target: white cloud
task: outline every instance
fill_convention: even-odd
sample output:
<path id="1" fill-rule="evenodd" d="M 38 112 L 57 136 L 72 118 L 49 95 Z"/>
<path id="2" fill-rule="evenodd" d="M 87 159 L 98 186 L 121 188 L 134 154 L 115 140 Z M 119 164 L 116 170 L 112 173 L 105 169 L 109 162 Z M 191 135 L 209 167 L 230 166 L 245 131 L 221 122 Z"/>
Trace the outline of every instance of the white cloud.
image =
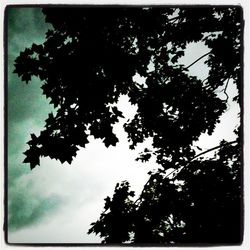
<path id="1" fill-rule="evenodd" d="M 116 183 L 127 180 L 131 183 L 131 190 L 135 190 L 138 196 L 148 178 L 147 172 L 158 166 L 155 162 L 151 161 L 144 163 L 134 161 L 142 147 L 139 146 L 137 150 L 133 151 L 129 150 L 126 133 L 122 130 L 123 119 L 113 128 L 119 139 L 117 146 L 106 148 L 101 141 L 90 138 L 90 143 L 86 145 L 86 148 L 80 150 L 71 165 L 67 164 L 60 164 L 59 162 L 46 158 L 41 160 L 41 164 L 26 175 L 24 175 L 18 179 L 16 185 L 23 183 L 32 183 L 32 189 L 34 194 L 41 194 L 45 197 L 56 196 L 62 200 L 61 206 L 54 212 L 43 218 L 40 222 L 33 225 L 14 232 L 9 232 L 9 242 L 46 243 L 83 243 L 100 242 L 100 238 L 93 235 L 87 235 L 86 233 L 90 227 L 90 223 L 96 221 L 99 217 L 104 205 L 104 198 L 107 196 L 112 196 Z M 128 102 L 128 99 L 121 97 L 121 109 L 127 109 L 127 117 L 132 117 L 135 110 Z"/>

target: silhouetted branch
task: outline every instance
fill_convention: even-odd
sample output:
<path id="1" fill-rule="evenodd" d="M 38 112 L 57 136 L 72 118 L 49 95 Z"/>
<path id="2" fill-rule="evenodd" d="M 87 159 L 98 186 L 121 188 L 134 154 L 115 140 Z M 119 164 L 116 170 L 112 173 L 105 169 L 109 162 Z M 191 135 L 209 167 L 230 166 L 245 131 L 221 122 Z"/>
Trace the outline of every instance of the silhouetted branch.
<path id="1" fill-rule="evenodd" d="M 228 101 L 229 97 L 226 91 L 227 89 L 230 78 L 228 78 L 226 85 L 223 91 L 224 93 L 227 97 L 225 101 Z"/>
<path id="2" fill-rule="evenodd" d="M 192 158 L 188 163 L 189 163 L 200 156 L 212 151 L 220 148 L 225 146 L 233 144 L 237 142 L 237 140 L 229 142 L 228 142 L 224 144 L 220 145 L 217 146 L 212 148 L 200 153 L 200 154 L 197 155 Z"/>
<path id="3" fill-rule="evenodd" d="M 211 53 L 211 51 L 208 52 L 200 57 L 188 66 L 185 68 L 187 69 L 194 65 L 196 63 L 203 58 Z"/>
<path id="4" fill-rule="evenodd" d="M 170 176 L 176 172 L 177 174 L 184 168 L 188 166 L 189 166 L 190 163 L 195 159 L 203 155 L 220 148 L 226 146 L 233 144 L 237 142 L 237 140 L 229 142 L 228 142 L 224 144 L 219 145 L 202 152 L 198 154 L 189 160 L 186 165 L 181 167 L 182 168 L 175 169 L 165 176 L 165 178 L 169 177 Z M 144 186 L 143 190 L 142 190 L 141 194 L 135 202 L 135 204 L 140 201 L 142 197 L 141 197 L 144 191 L 146 186 L 147 186 L 150 181 L 152 177 L 152 174 Z"/>

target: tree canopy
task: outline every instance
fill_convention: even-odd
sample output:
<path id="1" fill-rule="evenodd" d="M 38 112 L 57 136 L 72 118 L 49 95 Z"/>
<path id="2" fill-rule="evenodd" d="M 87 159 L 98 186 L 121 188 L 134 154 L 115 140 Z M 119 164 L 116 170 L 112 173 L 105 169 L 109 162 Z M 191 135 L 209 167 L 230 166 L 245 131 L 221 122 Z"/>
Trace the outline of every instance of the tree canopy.
<path id="1" fill-rule="evenodd" d="M 34 44 L 20 53 L 15 62 L 15 71 L 27 84 L 34 75 L 41 79 L 43 93 L 55 107 L 56 112 L 48 115 L 44 129 L 39 135 L 31 134 L 31 138 L 24 162 L 30 164 L 31 169 L 39 165 L 41 156 L 71 163 L 79 147 L 85 147 L 90 135 L 102 139 L 106 147 L 115 146 L 119 140 L 113 131 L 113 127 L 124 114 L 116 106 L 120 95 L 128 95 L 130 103 L 137 105 L 137 111 L 133 119 L 128 120 L 124 125 L 132 149 L 149 137 L 153 138 L 152 150 L 146 149 L 139 155 L 138 160 L 147 161 L 153 154 L 162 168 L 153 173 L 149 173 L 150 177 L 138 199 L 133 199 L 134 194 L 127 181 L 117 185 L 112 199 L 106 197 L 104 211 L 98 221 L 94 223 L 88 233 L 100 234 L 104 243 L 121 243 L 125 242 L 140 243 L 240 243 L 242 239 L 241 231 L 242 195 L 242 176 L 241 165 L 242 153 L 240 149 L 241 125 L 234 132 L 239 138 L 233 142 L 222 141 L 216 152 L 217 156 L 210 160 L 196 157 L 193 143 L 204 133 L 212 134 L 222 114 L 226 111 L 228 98 L 222 100 L 216 93 L 217 88 L 223 88 L 225 96 L 229 80 L 237 86 L 238 93 L 233 99 L 242 107 L 242 71 L 241 67 L 242 47 L 242 12 L 240 7 L 233 6 L 215 7 L 85 7 L 75 8 L 43 8 L 45 20 L 54 27 L 47 32 L 44 44 Z M 210 50 L 188 66 L 179 63 L 179 59 L 185 56 L 186 48 L 189 43 L 204 43 Z M 205 56 L 209 72 L 207 79 L 200 79 L 189 74 L 189 68 Z M 145 79 L 145 83 L 138 83 L 132 80 L 136 73 Z M 174 169 L 171 175 L 166 174 L 169 169 Z"/>

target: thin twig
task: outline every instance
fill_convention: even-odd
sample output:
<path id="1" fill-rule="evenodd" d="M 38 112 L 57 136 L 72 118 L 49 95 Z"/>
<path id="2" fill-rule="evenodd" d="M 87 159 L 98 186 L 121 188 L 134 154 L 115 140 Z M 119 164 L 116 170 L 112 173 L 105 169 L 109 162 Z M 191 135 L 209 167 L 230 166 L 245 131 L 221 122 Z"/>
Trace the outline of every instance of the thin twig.
<path id="1" fill-rule="evenodd" d="M 211 51 L 208 52 L 200 57 L 188 66 L 185 68 L 187 69 L 194 65 L 196 63 L 203 58 L 211 53 Z"/>
<path id="2" fill-rule="evenodd" d="M 229 97 L 226 91 L 227 89 L 230 78 L 228 78 L 226 85 L 224 89 L 224 91 L 223 91 L 226 96 L 227 97 L 225 101 L 227 102 L 229 98 Z"/>

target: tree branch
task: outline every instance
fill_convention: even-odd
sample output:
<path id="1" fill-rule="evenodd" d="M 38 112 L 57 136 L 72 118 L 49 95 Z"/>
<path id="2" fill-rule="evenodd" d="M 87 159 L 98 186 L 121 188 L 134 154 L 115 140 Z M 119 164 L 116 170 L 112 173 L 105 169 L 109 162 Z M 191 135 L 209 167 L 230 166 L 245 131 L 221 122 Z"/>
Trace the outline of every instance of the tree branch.
<path id="1" fill-rule="evenodd" d="M 169 177 L 171 175 L 176 172 L 178 174 L 182 169 L 186 167 L 194 160 L 202 155 L 203 155 L 210 152 L 225 146 L 233 144 L 237 142 L 237 140 L 229 142 L 228 142 L 224 144 L 219 145 L 202 152 L 198 154 L 189 160 L 186 165 L 181 167 L 177 169 L 175 169 L 168 174 L 163 178 L 165 178 Z M 142 196 L 143 193 L 146 187 L 150 181 L 152 177 L 151 175 L 148 180 L 144 186 L 143 190 L 142 190 L 141 194 L 135 202 L 135 204 L 141 200 Z"/>
<path id="2" fill-rule="evenodd" d="M 229 98 L 229 97 L 226 91 L 227 89 L 230 78 L 228 78 L 226 85 L 223 91 L 226 96 L 227 97 L 225 101 L 227 102 Z"/>
<path id="3" fill-rule="evenodd" d="M 200 60 L 211 53 L 211 51 L 208 52 L 200 57 L 192 63 L 186 67 L 186 69 L 190 68 L 192 66 Z"/>
<path id="4" fill-rule="evenodd" d="M 200 154 L 197 155 L 190 159 L 188 163 L 192 162 L 192 161 L 200 156 L 212 151 L 225 146 L 233 144 L 237 142 L 237 140 L 229 142 L 228 142 L 224 144 L 220 145 L 217 146 L 212 148 L 200 153 Z"/>
<path id="5" fill-rule="evenodd" d="M 220 148 L 225 146 L 233 144 L 237 142 L 237 140 L 229 142 L 228 142 L 224 144 L 220 145 L 217 146 L 209 149 L 198 154 L 189 160 L 186 165 L 178 169 L 175 169 L 172 171 L 166 176 L 165 177 L 165 178 L 168 177 L 175 172 L 179 171 L 180 172 L 183 168 L 188 166 L 192 161 L 201 156 L 205 154 Z"/>

